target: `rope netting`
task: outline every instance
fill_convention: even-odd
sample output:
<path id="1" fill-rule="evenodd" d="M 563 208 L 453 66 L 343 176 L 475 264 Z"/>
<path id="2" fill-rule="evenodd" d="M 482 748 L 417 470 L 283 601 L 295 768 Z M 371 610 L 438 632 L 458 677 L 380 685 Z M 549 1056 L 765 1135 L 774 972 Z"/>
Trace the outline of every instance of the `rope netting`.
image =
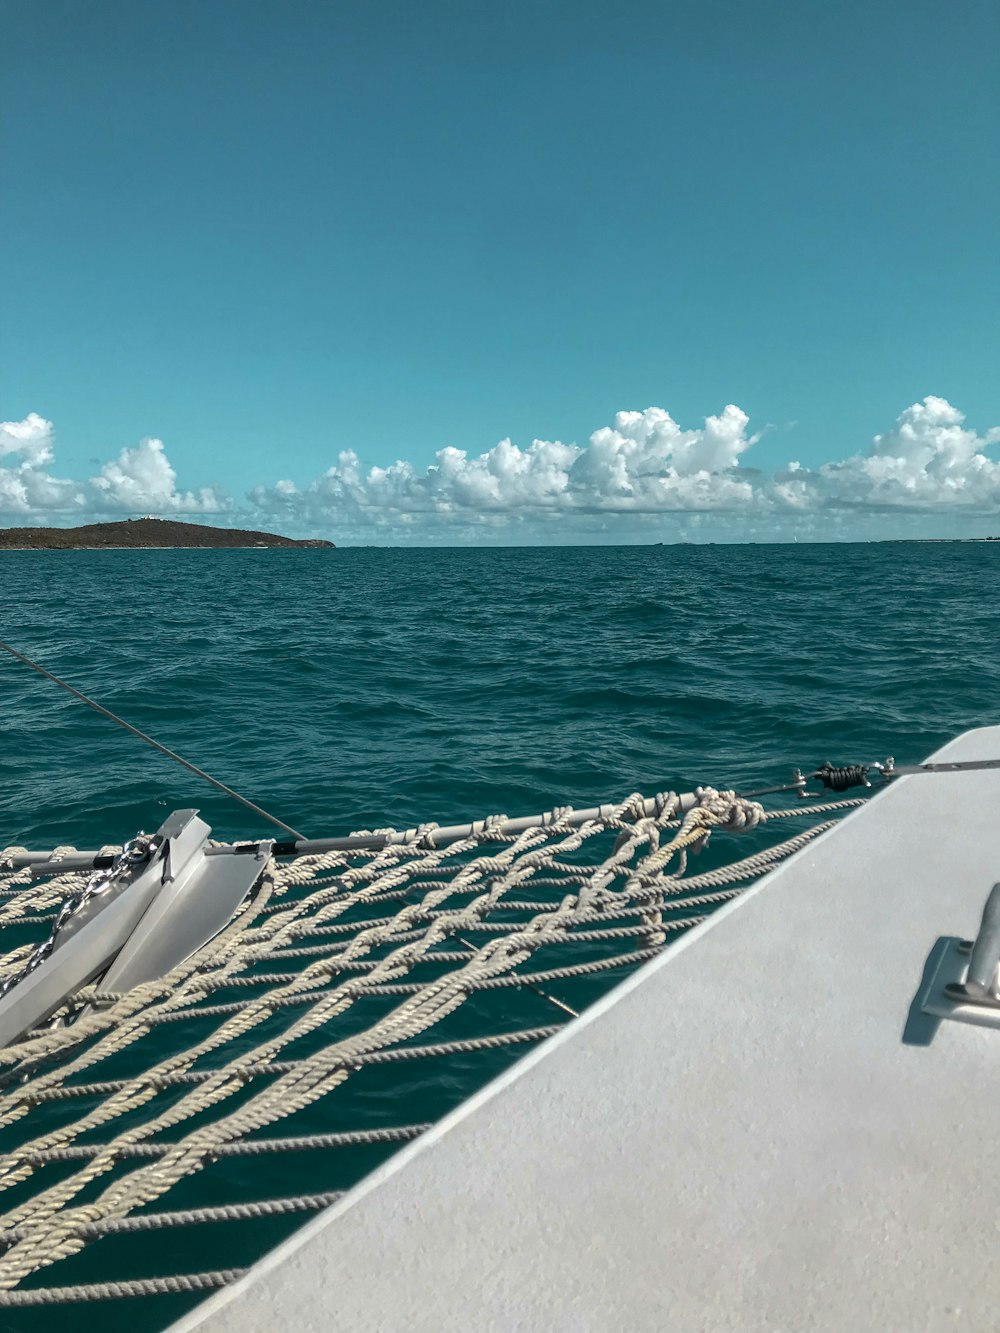
<path id="1" fill-rule="evenodd" d="M 310 856 L 268 866 L 233 920 L 206 946 L 167 975 L 121 995 L 83 989 L 46 1025 L 0 1054 L 0 1305 L 21 1306 L 210 1290 L 231 1281 L 309 1212 L 325 1207 L 399 1144 L 411 1140 L 515 1057 L 558 1030 L 575 1011 L 821 833 L 857 799 L 768 811 L 731 793 L 705 788 L 683 819 L 672 793 L 656 797 L 652 816 L 634 795 L 577 828 L 561 808 L 517 835 L 505 831 L 505 817 L 488 818 L 473 837 L 437 847 L 432 824 L 412 843 Z M 0 877 L 0 924 L 12 945 L 0 964 L 0 979 L 17 971 L 60 906 L 86 877 L 71 873 L 37 884 L 24 871 Z M 689 854 L 704 847 L 710 834 L 755 830 L 755 851 L 738 860 L 689 874 Z M 180 1228 L 197 1229 L 197 1254 L 218 1266 L 179 1275 L 168 1270 L 179 1254 L 155 1243 Z M 285 1230 L 272 1230 L 214 1247 L 212 1238 L 263 1218 Z M 57 1263 L 61 1274 L 98 1279 L 55 1287 L 41 1285 Z M 150 1248 L 115 1254 L 123 1236 L 150 1236 Z M 310 1184 L 304 1192 L 257 1197 L 288 1181 Z M 120 1270 L 133 1261 L 147 1265 L 141 1277 Z M 402 1103 L 429 1113 L 407 1119 Z"/>

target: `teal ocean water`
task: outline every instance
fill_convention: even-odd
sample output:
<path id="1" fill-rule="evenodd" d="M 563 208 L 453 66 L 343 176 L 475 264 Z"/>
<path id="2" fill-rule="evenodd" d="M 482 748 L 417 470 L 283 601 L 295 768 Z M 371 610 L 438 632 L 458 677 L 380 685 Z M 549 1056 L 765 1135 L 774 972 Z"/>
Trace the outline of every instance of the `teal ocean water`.
<path id="1" fill-rule="evenodd" d="M 787 780 L 791 767 L 894 757 L 914 762 L 963 729 L 996 722 L 1000 713 L 1000 544 L 879 544 L 812 546 L 685 546 L 551 549 L 0 553 L 0 637 L 310 835 L 575 805 L 708 783 L 745 787 Z M 0 654 L 0 844 L 95 846 L 154 828 L 171 808 L 197 804 L 220 837 L 267 834 L 244 810 L 10 659 Z M 422 1063 L 361 1071 L 334 1095 L 282 1126 L 289 1134 L 434 1120 L 518 1055 L 509 1051 L 452 1062 L 445 1076 Z M 30 1286 L 246 1264 L 301 1222 L 294 1218 L 253 1222 L 203 1254 L 193 1234 L 177 1231 L 98 1244 L 30 1280 Z M 383 1147 L 332 1153 L 321 1164 L 265 1159 L 219 1166 L 208 1185 L 184 1182 L 163 1204 L 167 1207 L 348 1187 L 392 1151 Z M 501 1015 L 472 1000 L 433 1039 L 553 1022 L 552 1010 L 538 995 L 505 993 Z M 193 1302 L 173 1297 L 98 1307 L 105 1329 L 161 1329 Z M 0 1312 L 0 1326 L 28 1330 L 53 1326 L 45 1310 Z M 607 975 L 559 991 L 580 1007 L 612 982 Z M 42 1106 L 0 1142 L 44 1131 L 53 1112 Z"/>
<path id="2" fill-rule="evenodd" d="M 0 636 L 309 835 L 499 811 L 514 815 L 562 803 L 588 804 L 640 789 L 750 783 L 784 777 L 792 764 L 870 759 L 890 751 L 901 761 L 922 756 L 959 730 L 996 720 L 1000 706 L 1000 544 L 868 544 L 797 546 L 685 546 L 459 550 L 32 552 L 0 554 Z M 237 806 L 5 656 L 0 658 L 0 844 L 114 841 L 150 825 L 175 806 L 196 803 L 221 836 L 263 833 Z"/>

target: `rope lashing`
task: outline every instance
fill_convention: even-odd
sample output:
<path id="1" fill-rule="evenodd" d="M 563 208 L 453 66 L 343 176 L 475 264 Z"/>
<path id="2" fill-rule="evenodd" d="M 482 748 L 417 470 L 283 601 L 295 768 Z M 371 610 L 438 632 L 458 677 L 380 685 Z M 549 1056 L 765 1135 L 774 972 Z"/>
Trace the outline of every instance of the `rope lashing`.
<path id="1" fill-rule="evenodd" d="M 227 1269 L 207 1272 L 56 1287 L 21 1290 L 0 1290 L 0 1307 L 13 1308 L 26 1308 L 74 1303 L 103 1301 L 133 1297 L 192 1293 L 213 1291 L 233 1283 L 246 1274 L 246 1269 Z"/>
<path id="2" fill-rule="evenodd" d="M 703 818 L 710 818 L 716 827 L 730 831 L 747 831 L 756 828 L 766 816 L 763 806 L 732 791 L 717 791 L 710 787 L 700 787 L 695 789 L 700 803 L 690 815 L 697 818 L 699 810 L 705 812 Z"/>
<path id="3" fill-rule="evenodd" d="M 433 1124 L 429 1123 L 273 1139 L 244 1140 L 220 1145 L 215 1149 L 215 1157 L 241 1157 L 323 1150 L 341 1147 L 411 1141 L 431 1128 Z M 33 1159 L 32 1165 L 90 1159 L 108 1150 L 109 1145 L 104 1142 L 50 1149 Z M 114 1150 L 120 1159 L 135 1158 L 151 1159 L 165 1156 L 169 1150 L 168 1144 L 121 1144 Z"/>
<path id="4" fill-rule="evenodd" d="M 827 759 L 815 772 L 812 776 L 820 781 L 825 789 L 840 793 L 857 786 L 870 786 L 868 775 L 870 766 L 865 764 L 835 766 Z"/>
<path id="5" fill-rule="evenodd" d="M 176 1210 L 117 1218 L 106 1218 L 88 1225 L 82 1224 L 77 1233 L 89 1240 L 99 1239 L 105 1236 L 159 1230 L 167 1228 L 219 1222 L 251 1220 L 308 1211 L 318 1211 L 341 1199 L 345 1191 L 329 1191 L 316 1194 L 230 1204 L 194 1209 Z M 0 1248 L 5 1250 L 25 1236 L 26 1228 L 14 1229 L 9 1232 L 0 1231 Z"/>

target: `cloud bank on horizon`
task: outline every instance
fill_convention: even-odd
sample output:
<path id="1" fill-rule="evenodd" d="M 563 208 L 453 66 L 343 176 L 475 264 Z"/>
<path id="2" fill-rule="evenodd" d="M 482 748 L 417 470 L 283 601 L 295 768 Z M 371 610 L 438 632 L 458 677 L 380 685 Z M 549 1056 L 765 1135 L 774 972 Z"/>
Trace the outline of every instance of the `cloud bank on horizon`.
<path id="1" fill-rule="evenodd" d="M 1000 442 L 1000 426 L 979 434 L 965 426 L 963 413 L 941 397 L 929 396 L 905 409 L 890 429 L 875 437 L 868 450 L 810 470 L 793 461 L 768 475 L 742 462 L 761 436 L 748 433 L 748 415 L 732 404 L 694 429 L 683 430 L 663 408 L 618 412 L 612 425 L 596 429 L 585 446 L 537 439 L 524 449 L 506 439 L 478 457 L 449 445 L 423 470 L 403 460 L 386 467 L 365 467 L 354 450 L 344 450 L 323 474 L 302 488 L 288 479 L 255 486 L 239 501 L 219 488 L 180 491 L 162 440 L 144 438 L 82 481 L 56 476 L 52 423 L 32 412 L 23 421 L 0 423 L 0 520 L 7 526 L 76 522 L 138 514 L 211 518 L 220 523 L 269 523 L 341 540 L 391 542 L 625 540 L 661 535 L 740 540 L 912 535 L 932 516 L 949 529 L 928 535 L 957 535 L 969 519 L 1000 515 L 1000 465 L 987 451 Z"/>
<path id="2" fill-rule="evenodd" d="M 0 422 L 0 515 L 24 525 L 24 520 L 36 519 L 43 523 L 64 515 L 92 518 L 120 517 L 140 512 L 167 515 L 222 515 L 232 508 L 231 498 L 219 491 L 204 488 L 196 493 L 177 491 L 176 474 L 167 457 L 162 440 L 145 439 L 135 448 L 123 448 L 116 459 L 104 464 L 99 474 L 82 482 L 56 477 L 49 469 L 54 460 L 53 424 L 34 412 L 20 422 Z"/>

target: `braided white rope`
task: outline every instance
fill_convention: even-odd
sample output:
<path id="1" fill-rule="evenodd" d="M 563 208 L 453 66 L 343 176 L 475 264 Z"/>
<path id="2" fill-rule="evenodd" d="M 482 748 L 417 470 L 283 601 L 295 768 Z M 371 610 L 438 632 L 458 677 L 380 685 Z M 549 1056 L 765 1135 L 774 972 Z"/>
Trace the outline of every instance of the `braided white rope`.
<path id="1" fill-rule="evenodd" d="M 81 1249 L 89 1239 L 121 1230 L 118 1223 L 218 1157 L 253 1142 L 252 1134 L 319 1100 L 380 1055 L 388 1057 L 463 1005 L 470 994 L 600 971 L 653 955 L 668 930 L 684 928 L 697 918 L 664 921 L 664 912 L 723 902 L 741 889 L 722 886 L 752 879 L 808 841 L 824 824 L 738 864 L 684 881 L 687 853 L 702 848 L 713 830 L 750 831 L 766 819 L 761 807 L 729 793 L 702 787 L 695 807 L 678 820 L 676 797 L 661 793 L 648 816 L 642 796 L 631 796 L 598 819 L 573 828 L 568 808 L 555 809 L 521 834 L 504 833 L 504 816 L 488 818 L 474 837 L 436 847 L 433 825 L 422 825 L 417 840 L 369 851 L 331 852 L 268 869 L 259 892 L 215 940 L 165 977 L 103 1002 L 66 1029 L 38 1033 L 0 1055 L 18 1080 L 0 1092 L 0 1126 L 15 1126 L 43 1103 L 86 1095 L 100 1099 L 76 1119 L 40 1125 L 0 1158 L 0 1193 L 51 1164 L 77 1162 L 81 1165 L 0 1216 L 0 1229 L 12 1243 L 0 1260 L 0 1290 L 10 1291 L 31 1273 Z M 72 874 L 35 886 L 21 873 L 0 878 L 0 926 L 36 920 L 79 884 Z M 628 937 L 637 943 L 631 953 L 524 975 L 515 970 L 550 945 L 598 944 Z M 157 1035 L 161 1034 L 143 1074 L 80 1083 L 86 1073 Z M 361 999 L 400 998 L 360 1031 L 338 1036 L 341 1018 Z M 587 866 L 579 862 L 580 849 L 609 832 L 619 834 L 607 855 Z M 224 987 L 267 988 L 264 994 L 214 1006 L 205 1000 Z M 294 1060 L 279 1059 L 284 1049 L 323 1030 L 324 1044 Z M 487 938 L 470 955 L 441 947 L 478 931 Z M 81 1135 L 110 1128 L 111 1138 L 78 1154 L 74 1146 Z M 303 962 L 299 971 L 259 973 L 258 965 L 277 958 Z M 417 966 L 452 967 L 431 981 L 409 981 Z M 164 1055 L 162 1033 L 183 1029 L 189 1040 Z M 493 921 L 490 915 L 507 907 L 530 919 Z M 525 901 L 524 890 L 551 889 L 551 900 Z M 638 916 L 639 926 L 608 927 L 607 921 Z M 476 1042 L 483 1050 L 503 1043 L 500 1034 Z M 462 1042 L 423 1048 L 434 1056 Z M 333 934 L 330 945 L 298 944 Z M 788 813 L 817 815 L 829 808 L 822 806 Z M 123 1163 L 153 1157 L 149 1163 L 130 1170 Z M 344 919 L 359 910 L 370 914 L 353 924 Z M 371 917 L 390 902 L 396 911 Z"/>

